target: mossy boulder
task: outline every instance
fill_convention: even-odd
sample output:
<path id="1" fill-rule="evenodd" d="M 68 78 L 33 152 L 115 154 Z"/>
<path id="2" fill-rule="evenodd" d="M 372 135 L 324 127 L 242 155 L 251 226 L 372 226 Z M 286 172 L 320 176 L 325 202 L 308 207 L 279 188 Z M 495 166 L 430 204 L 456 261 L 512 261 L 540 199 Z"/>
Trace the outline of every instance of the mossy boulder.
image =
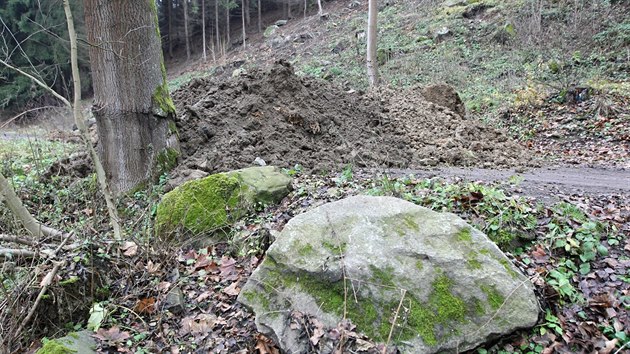
<path id="1" fill-rule="evenodd" d="M 252 211 L 258 206 L 269 205 L 277 202 L 287 195 L 291 187 L 291 178 L 272 166 L 254 167 L 223 173 L 215 174 L 199 179 L 186 182 L 164 195 L 158 206 L 155 223 L 158 234 L 163 238 L 170 239 L 178 235 L 186 234 L 191 235 L 210 234 L 231 224 Z"/>
<path id="2" fill-rule="evenodd" d="M 291 311 L 299 311 L 316 317 L 329 328 L 335 327 L 343 318 L 344 311 L 360 332 L 377 341 L 386 342 L 393 325 L 392 341 L 405 353 L 429 353 L 466 351 L 504 334 L 537 324 L 540 308 L 530 283 L 488 237 L 455 215 L 435 212 L 397 198 L 357 196 L 324 205 L 291 219 L 268 251 L 265 259 L 243 287 L 238 299 L 255 312 L 257 330 L 274 339 L 286 353 L 308 352 L 308 337 L 290 326 Z"/>
<path id="3" fill-rule="evenodd" d="M 92 332 L 88 331 L 72 332 L 64 337 L 46 341 L 42 347 L 36 351 L 36 354 L 87 354 L 96 353 L 96 341 L 92 336 Z"/>

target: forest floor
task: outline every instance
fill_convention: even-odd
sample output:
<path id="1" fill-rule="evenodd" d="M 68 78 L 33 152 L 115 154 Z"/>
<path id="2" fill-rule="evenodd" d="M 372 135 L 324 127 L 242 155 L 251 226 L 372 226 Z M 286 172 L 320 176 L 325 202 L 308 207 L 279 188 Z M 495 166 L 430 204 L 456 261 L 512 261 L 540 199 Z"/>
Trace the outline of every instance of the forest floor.
<path id="1" fill-rule="evenodd" d="M 91 241 L 100 250 L 95 254 L 88 248 L 68 253 L 72 265 L 59 276 L 64 280 L 86 276 L 85 259 L 93 257 L 106 264 L 109 297 L 98 302 L 110 311 L 96 334 L 102 351 L 141 352 L 241 352 L 276 353 L 274 344 L 255 330 L 252 314 L 235 301 L 238 291 L 262 259 L 270 241 L 291 217 L 322 204 L 356 194 L 396 196 L 430 208 L 457 213 L 498 242 L 518 267 L 533 280 L 545 314 L 537 328 L 516 333 L 475 352 L 567 353 L 572 352 L 614 353 L 629 342 L 630 274 L 630 173 L 628 165 L 628 106 L 622 100 L 605 116 L 588 109 L 596 99 L 577 104 L 550 103 L 517 110 L 523 115 L 532 110 L 561 113 L 544 116 L 545 121 L 559 122 L 552 129 L 530 117 L 523 129 L 533 130 L 530 138 L 465 117 L 426 101 L 420 90 L 384 91 L 378 99 L 368 94 L 347 91 L 324 81 L 297 77 L 286 63 L 278 63 L 266 70 L 250 71 L 228 79 L 195 79 L 172 94 L 178 107 L 183 159 L 170 178 L 197 170 L 210 173 L 249 166 L 257 156 L 295 176 L 293 192 L 279 205 L 270 207 L 234 225 L 230 241 L 202 247 L 154 244 L 150 237 L 151 214 L 168 181 L 122 199 L 126 226 L 132 237 L 114 252 L 100 241 Z M 82 158 L 61 159 L 77 151 L 75 132 L 17 128 L 0 134 L 2 152 L 26 202 L 51 224 L 64 227 L 87 223 L 95 235 L 107 232 L 107 221 L 90 173 L 89 161 Z M 359 342 L 366 352 L 381 352 L 382 345 L 360 335 L 360 329 L 340 328 L 350 334 L 340 348 L 355 350 Z M 81 329 L 85 311 L 62 319 Z M 567 149 L 559 140 L 568 139 L 580 149 Z M 61 284 L 53 290 L 58 295 L 67 292 Z M 614 122 L 614 130 L 596 122 Z M 560 138 L 547 132 L 563 131 Z M 505 239 L 508 234 L 517 236 L 516 241 Z M 172 300 L 175 291 L 182 300 Z M 44 199 L 32 198 L 43 193 Z"/>
<path id="2" fill-rule="evenodd" d="M 630 81 L 621 79 L 614 89 L 594 88 L 588 98 L 575 102 L 557 98 L 561 90 L 543 88 L 522 78 L 547 74 L 535 70 L 514 76 L 523 67 L 513 54 L 520 49 L 487 42 L 495 38 L 491 27 L 504 20 L 490 6 L 466 18 L 460 13 L 416 19 L 403 2 L 393 2 L 381 12 L 383 21 L 401 24 L 384 32 L 383 43 L 389 50 L 383 60 L 382 73 L 390 86 L 374 94 L 364 93 L 363 48 L 353 35 L 365 25 L 364 7 L 340 1 L 324 4 L 330 15 L 325 21 L 315 16 L 291 20 L 271 38 L 252 33 L 247 51 L 236 48 L 215 64 L 199 60 L 170 62 L 169 81 L 178 110 L 183 159 L 177 168 L 157 184 L 122 198 L 119 207 L 129 239 L 121 246 L 102 238 L 110 232 L 102 199 L 67 113 L 40 120 L 39 128 L 14 126 L 0 132 L 0 168 L 11 177 L 25 203 L 42 221 L 65 230 L 82 230 L 85 246 L 64 254 L 69 264 L 50 291 L 58 301 L 46 300 L 21 348 L 32 352 L 41 345 L 40 339 L 87 327 L 88 309 L 96 302 L 108 311 L 96 333 L 102 352 L 240 353 L 277 353 L 273 343 L 256 332 L 252 315 L 235 301 L 239 290 L 262 259 L 271 239 L 294 216 L 322 204 L 356 194 L 396 196 L 436 210 L 454 212 L 492 237 L 534 284 L 544 313 L 537 327 L 509 335 L 472 352 L 482 353 L 627 353 L 630 336 L 630 93 L 617 89 Z M 258 157 L 294 176 L 293 190 L 285 200 L 235 224 L 229 241 L 206 246 L 162 244 L 152 238 L 152 216 L 171 179 L 183 179 L 193 170 L 211 173 L 249 166 Z M 427 101 L 417 86 L 442 80 L 454 85 L 467 105 L 466 116 Z M 38 286 L 14 296 L 25 304 L 1 319 L 8 329 L 36 297 Z M 380 347 L 349 328 L 340 328 L 350 334 L 344 348 L 353 350 L 361 338 L 365 352 L 381 352 Z M 0 206 L 0 233 L 20 233 L 21 227 Z M 455 35 L 435 44 L 426 33 L 446 25 Z M 564 76 L 583 75 L 584 57 L 579 67 L 568 65 Z M 69 288 L 68 279 L 84 280 Z M 40 272 L 45 275 L 50 265 L 43 263 Z M 473 48 L 472 42 L 483 43 L 481 50 Z M 51 309 L 66 300 L 64 308 Z M 561 79 L 546 77 L 555 84 Z"/>

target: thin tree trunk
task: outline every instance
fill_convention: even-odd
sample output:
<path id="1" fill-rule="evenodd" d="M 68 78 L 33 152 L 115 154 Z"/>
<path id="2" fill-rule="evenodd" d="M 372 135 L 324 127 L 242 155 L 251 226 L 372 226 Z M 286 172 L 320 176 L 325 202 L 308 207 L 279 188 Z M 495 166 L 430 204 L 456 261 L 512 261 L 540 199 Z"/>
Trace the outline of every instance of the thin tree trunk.
<path id="1" fill-rule="evenodd" d="M 153 178 L 174 163 L 178 154 L 178 145 L 174 126 L 175 108 L 166 86 L 166 75 L 163 69 L 163 60 L 157 25 L 157 14 L 151 1 L 85 0 L 84 5 L 88 42 L 93 44 L 89 48 L 94 94 L 92 110 L 96 120 L 99 139 L 99 151 L 108 182 L 114 195 L 124 193 Z"/>
<path id="2" fill-rule="evenodd" d="M 306 18 L 307 14 L 307 10 L 308 0 L 304 0 L 304 10 L 303 17 Z"/>
<path id="3" fill-rule="evenodd" d="M 318 6 L 318 15 L 321 17 L 323 14 L 323 10 L 321 0 L 317 0 Z"/>
<path id="4" fill-rule="evenodd" d="M 245 51 L 246 47 L 246 26 L 245 11 L 246 0 L 242 0 L 242 34 L 243 48 Z"/>
<path id="5" fill-rule="evenodd" d="M 370 87 L 373 88 L 378 85 L 378 74 L 376 57 L 377 51 L 377 0 L 369 0 L 368 17 L 367 40 L 367 73 Z"/>
<path id="6" fill-rule="evenodd" d="M 108 212 L 114 233 L 114 239 L 122 239 L 117 210 L 113 200 L 112 194 L 107 183 L 104 169 L 100 159 L 92 143 L 81 108 L 81 84 L 80 75 L 78 67 L 77 38 L 72 14 L 68 0 L 64 0 L 64 8 L 66 16 L 71 48 L 71 67 L 74 86 L 74 96 L 73 113 L 76 124 L 80 131 L 94 164 L 100 188 L 104 196 Z"/>
<path id="7" fill-rule="evenodd" d="M 184 20 L 185 43 L 186 50 L 187 60 L 190 60 L 191 53 L 190 42 L 188 25 L 189 21 L 188 10 L 188 0 L 183 0 Z"/>
<path id="8" fill-rule="evenodd" d="M 173 57 L 173 44 L 174 40 L 172 26 L 172 0 L 166 0 L 166 5 L 168 6 L 167 10 L 168 22 L 168 40 L 169 58 L 172 59 Z"/>
<path id="9" fill-rule="evenodd" d="M 261 0 L 258 0 L 258 20 L 258 32 L 260 33 L 262 32 L 262 28 L 261 11 Z"/>
<path id="10" fill-rule="evenodd" d="M 206 31 L 205 10 L 205 0 L 202 0 L 202 39 L 203 45 L 202 43 L 203 51 L 203 61 L 205 62 L 207 61 L 206 46 Z"/>
<path id="11" fill-rule="evenodd" d="M 291 18 L 291 4 L 290 0 L 287 0 L 287 20 Z"/>
<path id="12" fill-rule="evenodd" d="M 250 11 L 250 4 L 249 0 L 245 0 L 245 21 L 247 26 L 250 26 L 251 22 Z"/>
<path id="13" fill-rule="evenodd" d="M 220 38 L 219 21 L 219 0 L 215 0 L 215 23 L 216 41 L 216 45 L 215 50 L 220 47 L 221 42 Z"/>
<path id="14" fill-rule="evenodd" d="M 230 32 L 230 10 L 229 5 L 230 4 L 226 5 L 226 38 L 227 42 L 226 45 L 228 49 L 231 47 Z"/>

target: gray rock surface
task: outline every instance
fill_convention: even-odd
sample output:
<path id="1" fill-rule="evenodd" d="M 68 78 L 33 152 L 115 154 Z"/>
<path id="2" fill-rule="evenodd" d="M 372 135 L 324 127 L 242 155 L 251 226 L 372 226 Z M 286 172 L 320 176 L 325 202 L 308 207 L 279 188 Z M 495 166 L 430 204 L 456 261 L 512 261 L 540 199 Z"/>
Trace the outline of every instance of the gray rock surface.
<path id="1" fill-rule="evenodd" d="M 289 193 L 291 186 L 291 178 L 272 165 L 271 166 L 253 167 L 212 175 L 184 183 L 163 196 L 157 208 L 155 225 L 159 235 L 166 239 L 178 238 L 180 234 L 209 235 L 218 230 L 229 225 L 261 205 L 270 205 L 277 202 Z"/>
<path id="2" fill-rule="evenodd" d="M 530 283 L 486 236 L 453 214 L 436 212 L 396 198 L 357 196 L 324 205 L 291 219 L 268 251 L 266 259 L 252 275 L 240 293 L 238 300 L 255 311 L 258 330 L 273 339 L 288 353 L 309 353 L 308 337 L 289 326 L 291 312 L 296 311 L 315 316 L 329 328 L 336 326 L 343 317 L 344 301 L 348 318 L 357 326 L 357 330 L 378 341 L 386 341 L 395 316 L 397 320 L 392 338 L 402 351 L 409 353 L 430 353 L 465 351 L 492 339 L 515 330 L 532 326 L 537 322 L 540 309 Z M 398 305 L 402 304 L 396 317 Z"/>
<path id="3" fill-rule="evenodd" d="M 89 354 L 96 353 L 96 341 L 92 336 L 93 332 L 89 331 L 80 331 L 71 333 L 64 337 L 48 341 L 44 346 L 37 351 L 36 354 L 55 353 L 68 353 Z"/>

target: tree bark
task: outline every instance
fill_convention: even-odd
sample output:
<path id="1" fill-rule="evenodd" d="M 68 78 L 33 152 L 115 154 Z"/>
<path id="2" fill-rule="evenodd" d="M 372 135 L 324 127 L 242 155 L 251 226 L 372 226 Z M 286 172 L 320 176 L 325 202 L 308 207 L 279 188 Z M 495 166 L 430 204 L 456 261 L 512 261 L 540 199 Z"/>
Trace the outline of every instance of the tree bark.
<path id="1" fill-rule="evenodd" d="M 318 8 L 318 14 L 320 17 L 323 16 L 323 10 L 321 0 L 317 0 Z"/>
<path id="2" fill-rule="evenodd" d="M 202 43 L 203 51 L 203 62 L 207 61 L 206 44 L 206 31 L 205 10 L 205 0 L 202 0 L 202 9 L 201 7 L 202 15 L 202 39 L 203 45 Z"/>
<path id="3" fill-rule="evenodd" d="M 308 0 L 304 0 L 304 6 L 303 17 L 306 18 L 307 14 L 307 12 Z"/>
<path id="4" fill-rule="evenodd" d="M 261 0 L 258 0 L 258 4 L 257 2 L 258 8 L 258 32 L 260 33 L 262 32 L 262 28 L 261 11 Z"/>
<path id="5" fill-rule="evenodd" d="M 189 31 L 188 26 L 189 22 L 188 9 L 188 0 L 183 0 L 184 20 L 185 44 L 186 50 L 187 60 L 190 60 L 191 53 L 190 44 Z"/>
<path id="6" fill-rule="evenodd" d="M 168 23 L 168 42 L 169 58 L 173 59 L 173 42 L 174 42 L 172 26 L 172 0 L 166 0 L 167 11 Z"/>
<path id="7" fill-rule="evenodd" d="M 220 33 L 219 24 L 219 0 L 215 0 L 215 24 L 216 40 L 216 44 L 215 51 L 221 47 Z"/>
<path id="8" fill-rule="evenodd" d="M 230 7 L 229 0 L 226 6 L 226 48 L 227 46 L 226 51 L 228 48 L 229 50 L 231 46 L 230 33 Z"/>
<path id="9" fill-rule="evenodd" d="M 291 4 L 290 0 L 286 0 L 287 2 L 287 19 L 288 21 L 291 17 Z"/>
<path id="10" fill-rule="evenodd" d="M 168 92 L 157 24 L 157 12 L 154 0 L 86 0 L 84 6 L 88 40 L 91 45 L 89 51 L 93 82 L 94 96 L 92 110 L 96 119 L 99 139 L 99 151 L 111 190 L 115 196 L 126 192 L 149 180 L 169 166 L 165 163 L 175 159 L 178 154 L 178 147 L 173 120 L 175 116 L 175 108 Z"/>
<path id="11" fill-rule="evenodd" d="M 376 57 L 377 51 L 377 0 L 369 0 L 368 17 L 367 40 L 367 56 L 366 60 L 367 66 L 367 73 L 370 87 L 373 88 L 378 85 L 378 73 Z"/>
<path id="12" fill-rule="evenodd" d="M 66 17 L 71 48 L 71 68 L 74 85 L 73 89 L 74 95 L 73 113 L 76 124 L 80 131 L 85 144 L 89 152 L 94 164 L 100 188 L 104 196 L 115 239 L 121 239 L 122 237 L 118 214 L 109 185 L 107 184 L 105 171 L 100 159 L 92 143 L 90 136 L 81 108 L 81 82 L 78 63 L 77 36 L 74 26 L 74 21 L 70 7 L 69 0 L 63 0 Z"/>
<path id="13" fill-rule="evenodd" d="M 246 0 L 242 0 L 241 2 L 242 8 L 242 34 L 243 48 L 245 51 L 246 47 L 246 21 L 245 14 L 246 10 L 245 8 L 246 4 Z"/>
<path id="14" fill-rule="evenodd" d="M 251 23 L 250 10 L 250 4 L 249 0 L 245 0 L 245 22 L 248 27 Z"/>

